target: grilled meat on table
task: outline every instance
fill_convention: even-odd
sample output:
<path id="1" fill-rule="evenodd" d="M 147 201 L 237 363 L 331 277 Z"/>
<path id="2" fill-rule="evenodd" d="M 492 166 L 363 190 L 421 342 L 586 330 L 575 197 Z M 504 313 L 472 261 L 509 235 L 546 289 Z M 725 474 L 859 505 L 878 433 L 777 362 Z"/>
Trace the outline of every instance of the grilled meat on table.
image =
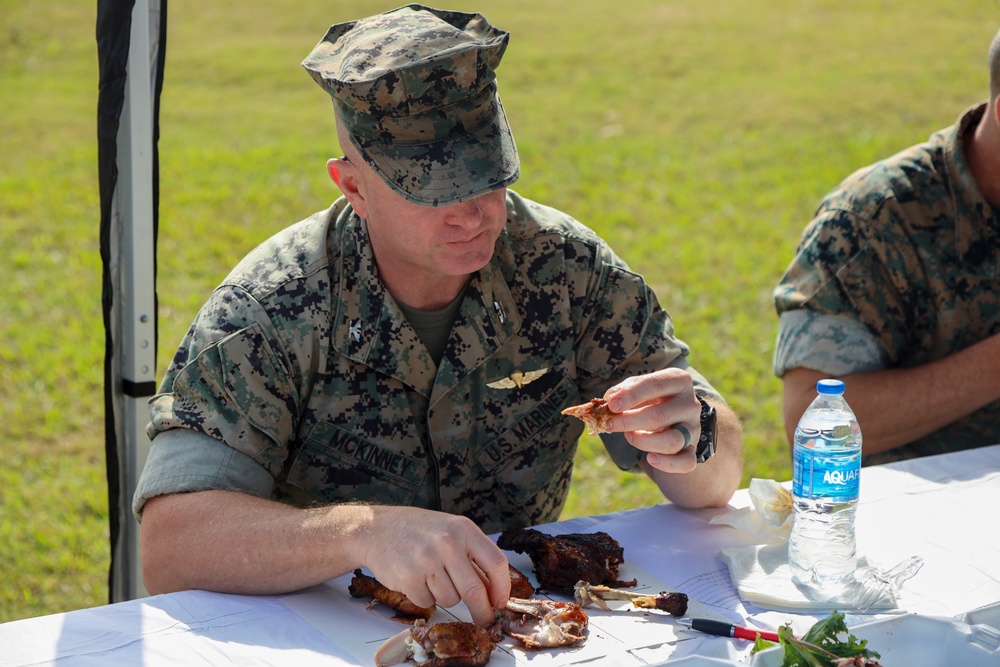
<path id="1" fill-rule="evenodd" d="M 508 635 L 517 639 L 529 649 L 557 647 L 575 644 L 585 639 L 589 621 L 587 615 L 577 604 L 547 600 L 537 600 L 519 599 L 511 597 L 501 618 L 503 630 Z"/>
<path id="2" fill-rule="evenodd" d="M 411 602 L 404 594 L 387 588 L 373 577 L 363 574 L 361 569 L 356 569 L 348 589 L 351 596 L 357 598 L 371 598 L 375 601 L 386 605 L 398 613 L 392 619 L 412 624 L 416 619 L 428 620 L 436 610 L 434 605 L 428 608 L 420 607 Z"/>
<path id="3" fill-rule="evenodd" d="M 532 561 L 538 583 L 543 588 L 572 595 L 576 583 L 582 580 L 596 585 L 600 584 L 623 587 L 632 587 L 637 583 L 634 579 L 626 582 L 618 581 L 618 566 L 623 563 L 623 548 L 609 534 L 599 531 L 594 533 L 551 536 L 532 529 L 515 529 L 502 532 L 496 544 L 502 549 L 528 554 Z"/>
<path id="4" fill-rule="evenodd" d="M 499 623 L 485 629 L 472 623 L 459 621 L 427 625 L 419 618 L 412 627 L 390 638 L 379 648 L 374 657 L 376 667 L 386 667 L 410 662 L 420 667 L 478 667 L 487 664 L 497 643 L 502 639 L 502 630 Z"/>

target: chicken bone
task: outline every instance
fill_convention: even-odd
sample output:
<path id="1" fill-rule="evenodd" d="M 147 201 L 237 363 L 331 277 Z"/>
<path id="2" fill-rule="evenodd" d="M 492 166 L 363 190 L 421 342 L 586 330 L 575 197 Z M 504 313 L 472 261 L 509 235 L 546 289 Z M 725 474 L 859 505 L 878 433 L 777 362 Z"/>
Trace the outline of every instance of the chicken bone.
<path id="1" fill-rule="evenodd" d="M 651 595 L 611 588 L 604 585 L 592 585 L 584 581 L 578 581 L 575 587 L 574 600 L 581 608 L 594 604 L 609 612 L 610 608 L 605 602 L 609 600 L 629 600 L 635 608 L 662 610 L 676 617 L 682 616 L 687 612 L 688 598 L 687 594 L 676 592 L 662 592 L 656 595 Z"/>

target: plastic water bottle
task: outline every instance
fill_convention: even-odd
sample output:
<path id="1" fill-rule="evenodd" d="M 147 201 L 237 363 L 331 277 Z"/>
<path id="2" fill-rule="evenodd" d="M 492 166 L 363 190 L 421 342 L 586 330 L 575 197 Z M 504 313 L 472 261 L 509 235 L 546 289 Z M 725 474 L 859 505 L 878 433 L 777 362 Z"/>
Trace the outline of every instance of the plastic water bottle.
<path id="1" fill-rule="evenodd" d="M 793 579 L 811 599 L 818 601 L 841 601 L 855 581 L 854 574 L 857 565 L 855 523 L 861 464 L 862 436 L 856 417 L 844 398 L 844 382 L 828 379 L 817 382 L 817 396 L 802 415 L 795 432 L 793 458 L 793 485 L 794 519 L 788 547 L 788 555 Z"/>

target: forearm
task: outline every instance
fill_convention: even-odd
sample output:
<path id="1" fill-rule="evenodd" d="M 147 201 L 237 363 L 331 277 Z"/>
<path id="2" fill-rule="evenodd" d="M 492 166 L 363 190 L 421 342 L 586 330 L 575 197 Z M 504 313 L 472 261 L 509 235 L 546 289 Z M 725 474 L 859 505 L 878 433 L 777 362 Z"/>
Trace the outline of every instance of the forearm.
<path id="1" fill-rule="evenodd" d="M 373 520 L 373 508 L 361 505 L 350 505 L 303 509 L 240 493 L 225 491 L 203 491 L 159 496 L 147 502 L 141 526 L 141 546 L 144 582 L 150 593 L 158 593 L 189 589 L 200 589 L 243 594 L 270 594 L 292 591 L 322 582 L 350 571 L 361 564 L 361 544 Z"/>
<path id="2" fill-rule="evenodd" d="M 232 491 L 205 491 L 156 496 L 145 503 L 140 539 L 145 584 L 150 593 L 195 589 L 244 594 L 276 594 L 298 590 L 366 566 L 385 587 L 402 593 L 416 605 L 452 607 L 463 600 L 476 623 L 486 626 L 494 620 L 493 609 L 504 607 L 510 591 L 510 577 L 506 557 L 496 544 L 467 517 L 413 507 L 349 504 L 302 509 Z"/>
<path id="3" fill-rule="evenodd" d="M 679 506 L 687 508 L 718 507 L 726 505 L 740 485 L 742 474 L 742 428 L 738 417 L 729 407 L 719 402 L 710 402 L 715 406 L 718 413 L 716 452 L 712 458 L 696 466 L 693 471 L 684 473 L 671 473 L 653 468 L 643 459 L 641 466 L 651 476 L 667 499 Z"/>
<path id="4" fill-rule="evenodd" d="M 873 454 L 906 444 L 934 432 L 1000 398 L 1000 336 L 994 336 L 950 356 L 918 367 L 890 369 L 850 375 L 842 378 L 846 386 L 845 396 L 855 413 L 862 429 L 864 452 Z M 805 409 L 815 396 L 815 381 L 829 376 L 813 370 L 799 368 L 790 370 L 784 377 L 784 412 L 786 432 L 791 443 L 795 427 Z"/>

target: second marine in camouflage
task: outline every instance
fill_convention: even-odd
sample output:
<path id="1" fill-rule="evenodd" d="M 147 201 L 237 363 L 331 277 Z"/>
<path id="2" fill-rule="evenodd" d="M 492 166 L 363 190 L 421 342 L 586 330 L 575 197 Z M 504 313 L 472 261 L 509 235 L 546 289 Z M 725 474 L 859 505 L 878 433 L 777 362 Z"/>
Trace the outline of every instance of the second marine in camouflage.
<path id="1" fill-rule="evenodd" d="M 790 432 L 814 393 L 815 380 L 823 375 L 842 377 L 864 433 L 864 463 L 870 464 L 1000 443 L 1000 37 L 998 31 L 989 51 L 991 84 L 990 99 L 967 110 L 956 124 L 933 135 L 929 140 L 852 174 L 822 202 L 774 296 L 780 319 L 774 371 L 784 377 L 786 429 Z"/>

